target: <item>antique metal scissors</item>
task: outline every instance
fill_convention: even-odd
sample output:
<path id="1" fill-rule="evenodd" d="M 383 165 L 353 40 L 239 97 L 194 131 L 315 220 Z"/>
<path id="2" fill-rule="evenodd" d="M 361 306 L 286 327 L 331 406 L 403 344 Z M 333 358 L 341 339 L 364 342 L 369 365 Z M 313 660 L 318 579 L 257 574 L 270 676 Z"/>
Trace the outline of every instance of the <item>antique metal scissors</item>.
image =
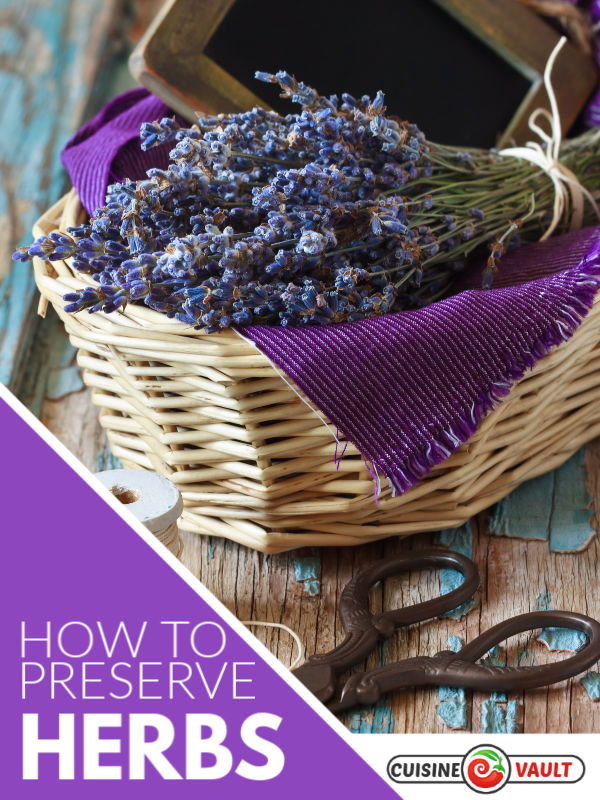
<path id="1" fill-rule="evenodd" d="M 345 587 L 340 600 L 339 611 L 346 637 L 341 644 L 329 652 L 312 656 L 292 673 L 336 714 L 356 705 L 374 703 L 385 693 L 403 688 L 421 686 L 451 686 L 487 691 L 507 691 L 547 686 L 578 674 L 592 666 L 600 657 L 600 622 L 581 614 L 565 611 L 537 611 L 516 616 L 494 626 L 463 647 L 459 652 L 443 651 L 431 657 L 421 656 L 387 664 L 373 670 L 357 672 L 338 685 L 339 676 L 350 667 L 365 660 L 380 641 L 390 638 L 397 629 L 436 617 L 455 608 L 471 598 L 480 586 L 480 576 L 474 563 L 463 555 L 443 550 L 426 550 L 379 561 L 359 571 Z M 477 663 L 490 649 L 512 635 L 546 626 L 554 626 L 582 631 L 587 637 L 586 645 L 570 657 L 550 664 L 518 667 L 500 667 Z M 457 570 L 464 576 L 464 582 L 453 591 L 430 600 L 400 609 L 374 614 L 369 611 L 369 589 L 384 578 L 410 569 L 447 568 Z"/>

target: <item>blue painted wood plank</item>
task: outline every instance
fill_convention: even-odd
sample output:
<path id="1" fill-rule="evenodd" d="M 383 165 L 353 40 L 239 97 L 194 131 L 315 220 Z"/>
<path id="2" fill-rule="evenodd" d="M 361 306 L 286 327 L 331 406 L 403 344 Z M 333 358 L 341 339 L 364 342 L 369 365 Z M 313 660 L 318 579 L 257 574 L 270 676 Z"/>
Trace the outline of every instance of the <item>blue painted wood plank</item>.
<path id="1" fill-rule="evenodd" d="M 585 549 L 595 534 L 591 526 L 591 499 L 586 487 L 584 465 L 585 447 L 581 449 L 558 469 L 522 484 L 509 495 L 498 503 L 488 523 L 489 532 L 497 535 L 528 539 L 548 540 L 552 552 L 577 552 Z"/>
<path id="2" fill-rule="evenodd" d="M 446 546 L 453 551 L 458 552 L 470 558 L 472 554 L 472 532 L 469 521 L 459 528 L 443 530 L 437 536 L 438 542 Z M 447 569 L 442 569 L 440 575 L 440 594 L 447 594 L 460 586 L 464 580 L 462 574 L 455 570 Z M 457 608 L 443 614 L 442 616 L 455 619 L 459 619 L 467 614 L 476 604 L 474 600 L 469 600 Z"/>
<path id="3" fill-rule="evenodd" d="M 208 546 L 206 559 L 206 563 L 209 564 L 214 557 L 215 553 L 215 547 L 213 537 L 209 535 L 208 538 Z"/>
<path id="4" fill-rule="evenodd" d="M 312 596 L 318 596 L 321 591 L 320 577 L 321 565 L 319 554 L 311 556 L 301 557 L 294 559 L 294 571 L 296 580 L 303 583 L 304 592 Z"/>
<path id="5" fill-rule="evenodd" d="M 441 686 L 438 691 L 439 701 L 437 714 L 447 726 L 453 729 L 466 729 L 468 722 L 468 709 L 465 690 L 461 688 Z M 462 640 L 457 636 L 452 635 L 448 637 L 448 648 L 454 652 L 458 652 L 463 646 Z"/>
<path id="6" fill-rule="evenodd" d="M 37 326 L 19 389 L 19 396 L 22 401 L 37 417 L 41 416 L 44 398 L 57 399 L 84 387 L 76 362 L 76 351 L 70 343 L 65 333 L 63 323 L 51 309 L 42 326 Z"/>
<path id="7" fill-rule="evenodd" d="M 519 733 L 518 714 L 518 702 L 514 700 L 507 703 L 505 708 L 492 699 L 482 701 L 481 716 L 481 733 L 497 734 L 512 733 Z"/>
<path id="8" fill-rule="evenodd" d="M 543 629 L 536 639 L 545 644 L 549 650 L 570 652 L 574 653 L 581 649 L 586 644 L 587 640 L 586 636 L 583 632 L 564 628 L 553 627 L 549 627 Z"/>
<path id="9" fill-rule="evenodd" d="M 496 504 L 494 511 L 488 522 L 488 529 L 491 534 L 528 539 L 549 540 L 551 507 L 554 493 L 554 473 L 551 472 L 526 482 L 522 484 L 509 495 Z"/>
<path id="10" fill-rule="evenodd" d="M 59 151 L 81 122 L 93 79 L 100 65 L 111 29 L 119 16 L 120 0 L 54 0 L 50 3 L 33 0 L 0 0 L 1 27 L 0 32 L 0 49 L 3 54 L 0 71 L 0 249 L 0 366 L 0 381 L 13 388 L 18 384 L 22 364 L 30 344 L 36 307 L 33 271 L 29 264 L 13 264 L 11 254 L 17 246 L 31 241 L 30 227 L 44 210 L 54 203 L 64 189 L 67 179 L 59 159 Z"/>
<path id="11" fill-rule="evenodd" d="M 46 390 L 46 397 L 50 399 L 59 399 L 73 392 L 79 391 L 84 386 L 77 366 L 73 365 L 65 367 L 53 369 L 49 371 Z"/>
<path id="12" fill-rule="evenodd" d="M 97 455 L 96 462 L 96 471 L 100 472 L 101 471 L 117 469 L 122 469 L 123 466 L 119 459 L 113 455 L 109 447 L 108 446 Z"/>
<path id="13" fill-rule="evenodd" d="M 596 701 L 600 700 L 600 673 L 593 671 L 586 674 L 581 680 L 582 685 L 584 686 L 591 700 Z"/>
<path id="14" fill-rule="evenodd" d="M 591 524 L 592 513 L 591 508 L 592 500 L 586 488 L 584 461 L 585 450 L 582 448 L 555 472 L 555 489 L 550 534 L 550 549 L 555 552 L 578 552 L 586 547 L 595 534 Z"/>

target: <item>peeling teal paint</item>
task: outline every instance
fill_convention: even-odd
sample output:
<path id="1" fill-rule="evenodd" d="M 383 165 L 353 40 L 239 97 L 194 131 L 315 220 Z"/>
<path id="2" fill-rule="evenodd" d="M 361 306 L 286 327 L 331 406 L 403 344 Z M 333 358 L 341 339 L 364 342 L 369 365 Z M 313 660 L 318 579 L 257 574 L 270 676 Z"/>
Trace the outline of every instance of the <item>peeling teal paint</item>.
<path id="1" fill-rule="evenodd" d="M 548 610 L 550 605 L 551 595 L 546 588 L 541 592 L 539 592 L 536 596 L 535 610 Z"/>
<path id="2" fill-rule="evenodd" d="M 580 681 L 586 690 L 588 695 L 592 701 L 596 701 L 600 700 L 600 673 L 595 671 L 591 671 L 584 676 Z"/>
<path id="3" fill-rule="evenodd" d="M 465 693 L 463 689 L 449 689 L 448 695 L 443 697 L 440 689 L 440 695 L 441 701 L 438 707 L 437 714 L 448 727 L 454 729 L 466 729 L 467 725 L 467 708 L 465 700 Z M 450 694 L 455 694 L 455 697 Z"/>
<path id="4" fill-rule="evenodd" d="M 376 703 L 373 713 L 373 719 L 371 727 L 371 733 L 393 733 L 394 722 L 391 704 L 383 699 Z"/>
<path id="5" fill-rule="evenodd" d="M 570 629 L 554 627 L 543 628 L 536 640 L 546 644 L 549 650 L 566 651 L 575 652 L 585 645 L 587 640 L 584 633 Z M 550 610 L 551 594 L 546 588 L 536 595 L 535 610 Z"/>
<path id="6" fill-rule="evenodd" d="M 470 558 L 472 554 L 472 534 L 470 523 L 468 522 L 459 528 L 443 530 L 437 536 L 438 543 L 448 546 L 449 549 L 462 554 Z M 440 575 L 440 594 L 447 594 L 460 586 L 463 582 L 463 576 L 458 571 L 449 569 L 442 569 Z M 441 616 L 455 619 L 459 619 L 464 616 L 477 605 L 475 601 L 469 600 L 457 608 L 443 614 Z"/>
<path id="7" fill-rule="evenodd" d="M 547 645 L 549 650 L 560 651 L 576 652 L 586 645 L 587 640 L 586 636 L 583 632 L 570 629 L 554 627 L 549 627 L 543 629 L 537 638 L 537 640 Z"/>
<path id="8" fill-rule="evenodd" d="M 506 723 L 507 733 L 519 733 L 520 729 L 518 718 L 519 704 L 515 699 L 507 703 L 506 718 Z"/>
<path id="9" fill-rule="evenodd" d="M 437 714 L 448 727 L 455 729 L 466 729 L 468 721 L 468 711 L 465 690 L 461 688 L 449 687 L 441 686 L 438 691 L 439 701 Z M 448 637 L 448 648 L 454 652 L 458 652 L 463 646 L 462 640 L 457 636 L 452 635 Z"/>
<path id="10" fill-rule="evenodd" d="M 556 483 L 550 533 L 550 549 L 554 552 L 578 552 L 586 547 L 595 534 L 591 526 L 591 508 L 592 500 L 586 488 L 584 465 L 585 448 L 582 448 L 555 472 Z"/>
<path id="11" fill-rule="evenodd" d="M 296 580 L 303 583 L 303 588 L 305 593 L 311 596 L 318 596 L 321 591 L 320 577 L 321 564 L 319 555 L 307 556 L 294 559 L 294 571 Z"/>
<path id="12" fill-rule="evenodd" d="M 320 568 L 320 561 L 318 557 L 302 557 L 294 560 L 294 568 L 296 580 L 301 581 L 318 578 L 318 572 Z"/>
<path id="13" fill-rule="evenodd" d="M 520 645 L 517 650 L 517 664 L 519 667 L 525 664 L 531 666 L 535 665 L 536 661 L 534 652 L 530 652 L 528 644 L 524 645 Z"/>
<path id="14" fill-rule="evenodd" d="M 356 711 L 350 714 L 346 715 L 346 724 L 350 732 L 355 734 L 362 733 L 366 733 L 371 731 L 363 730 L 364 718 L 361 712 Z"/>
<path id="15" fill-rule="evenodd" d="M 519 733 L 518 714 L 518 705 L 517 701 L 509 701 L 504 709 L 499 703 L 491 699 L 482 701 L 481 712 L 482 716 L 481 721 L 481 733 L 497 734 L 514 733 Z"/>
<path id="16" fill-rule="evenodd" d="M 46 398 L 55 400 L 74 392 L 80 391 L 83 387 L 83 383 L 78 369 L 75 365 L 49 371 L 46 389 Z"/>
<path id="17" fill-rule="evenodd" d="M 321 586 L 320 581 L 316 580 L 309 580 L 304 582 L 304 592 L 312 596 L 318 596 L 321 590 Z"/>
<path id="18" fill-rule="evenodd" d="M 366 710 L 351 712 L 345 716 L 345 722 L 351 733 L 367 734 L 374 733 L 392 733 L 394 721 L 390 703 L 385 698 L 381 698 L 371 709 Z M 372 718 L 370 712 L 370 711 L 372 711 Z"/>
<path id="19" fill-rule="evenodd" d="M 453 551 L 458 552 L 470 558 L 472 555 L 472 533 L 469 521 L 460 527 L 453 529 L 447 529 L 440 531 L 437 535 L 437 539 L 439 543 L 446 546 Z"/>
<path id="20" fill-rule="evenodd" d="M 495 702 L 491 699 L 482 701 L 481 708 L 481 733 L 506 733 L 506 718 L 504 710 Z"/>
<path id="21" fill-rule="evenodd" d="M 586 488 L 584 466 L 585 448 L 581 449 L 558 469 L 524 483 L 496 505 L 494 512 L 488 523 L 489 532 L 498 535 L 527 539 L 547 540 L 552 552 L 578 552 L 586 547 L 595 534 L 591 526 L 591 498 Z"/>
<path id="22" fill-rule="evenodd" d="M 549 540 L 550 518 L 554 492 L 554 473 L 547 473 L 522 484 L 509 495 L 497 503 L 493 513 L 488 522 L 488 529 L 490 533 L 497 535 L 527 539 Z"/>
<path id="23" fill-rule="evenodd" d="M 208 539 L 208 543 L 207 556 L 206 562 L 208 565 L 213 558 L 214 558 L 215 548 L 213 540 L 213 537 L 209 535 Z"/>
<path id="24" fill-rule="evenodd" d="M 96 458 L 96 471 L 99 472 L 107 470 L 119 469 L 123 468 L 122 464 L 119 459 L 115 457 L 107 446 L 106 448 L 99 453 Z"/>
<path id="25" fill-rule="evenodd" d="M 481 733 L 519 733 L 518 714 L 519 705 L 517 701 L 509 701 L 505 692 L 492 692 L 488 699 L 482 700 L 481 713 Z M 481 662 L 489 665 L 501 667 L 506 666 L 507 660 L 505 651 L 496 645 Z"/>

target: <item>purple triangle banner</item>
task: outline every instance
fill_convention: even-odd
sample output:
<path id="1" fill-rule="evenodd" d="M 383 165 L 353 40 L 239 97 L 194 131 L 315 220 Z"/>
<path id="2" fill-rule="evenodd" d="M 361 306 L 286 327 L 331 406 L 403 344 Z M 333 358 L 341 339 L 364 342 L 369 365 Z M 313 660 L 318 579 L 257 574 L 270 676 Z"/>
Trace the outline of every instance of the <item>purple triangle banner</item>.
<path id="1" fill-rule="evenodd" d="M 0 426 L 3 433 L 5 462 L 2 478 L 2 512 L 4 539 L 2 597 L 2 795 L 20 800 L 61 800 L 197 798 L 204 790 L 210 798 L 300 799 L 375 794 L 378 799 L 399 796 L 349 745 L 338 721 L 324 719 L 261 653 L 261 646 L 239 631 L 218 602 L 191 577 L 186 581 L 139 530 L 132 528 L 14 409 L 17 402 L 0 400 Z"/>

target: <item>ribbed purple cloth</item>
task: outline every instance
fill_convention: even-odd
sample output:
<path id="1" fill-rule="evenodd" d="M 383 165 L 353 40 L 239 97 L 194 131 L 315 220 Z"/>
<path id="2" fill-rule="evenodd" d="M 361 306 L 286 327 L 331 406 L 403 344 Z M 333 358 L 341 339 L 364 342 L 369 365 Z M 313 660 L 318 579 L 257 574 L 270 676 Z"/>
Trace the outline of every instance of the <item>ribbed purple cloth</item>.
<path id="1" fill-rule="evenodd" d="M 169 145 L 160 146 L 150 151 L 141 151 L 139 135 L 141 123 L 172 116 L 173 112 L 158 98 L 142 88 L 136 88 L 115 97 L 92 119 L 83 126 L 66 144 L 61 155 L 61 159 L 71 178 L 85 209 L 91 214 L 105 202 L 107 184 L 126 178 L 137 180 L 145 178 L 147 170 L 153 167 L 165 168 L 168 164 Z"/>
<path id="2" fill-rule="evenodd" d="M 434 465 L 446 459 L 471 436 L 484 416 L 509 392 L 511 385 L 552 348 L 570 337 L 588 311 L 600 283 L 600 228 L 592 228 L 512 251 L 502 259 L 494 290 L 478 291 L 481 271 L 476 267 L 463 277 L 457 294 L 426 308 L 350 323 L 298 328 L 251 326 L 242 333 L 270 358 L 360 451 L 373 475 L 387 478 L 396 493 L 404 492 L 418 482 Z M 62 158 L 87 209 L 102 205 L 110 173 L 133 178 L 142 177 L 145 169 L 165 163 L 165 153 L 152 150 L 141 156 L 134 143 L 140 124 L 165 115 L 166 107 L 142 89 L 117 98 L 69 142 Z"/>

